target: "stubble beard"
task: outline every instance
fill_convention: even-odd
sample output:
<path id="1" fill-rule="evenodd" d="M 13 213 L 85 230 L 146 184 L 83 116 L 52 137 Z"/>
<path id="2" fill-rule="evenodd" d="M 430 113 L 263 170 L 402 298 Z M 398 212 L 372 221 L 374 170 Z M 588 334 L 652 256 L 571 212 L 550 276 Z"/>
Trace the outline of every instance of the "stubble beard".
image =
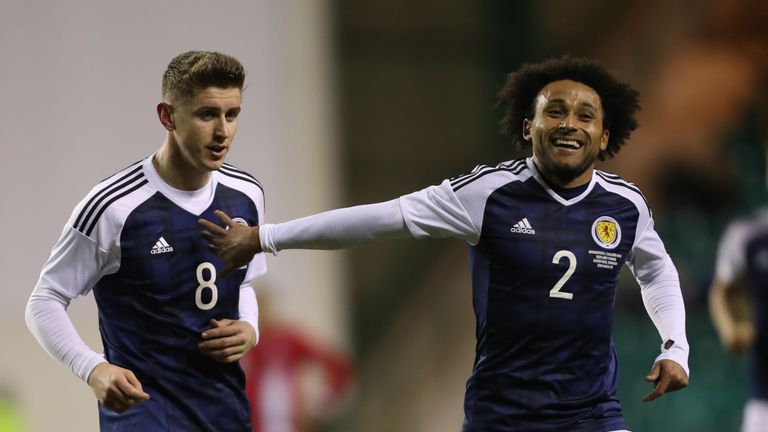
<path id="1" fill-rule="evenodd" d="M 551 177 L 551 181 L 553 181 L 560 186 L 567 185 L 586 172 L 593 164 L 596 160 L 596 157 L 591 157 L 591 155 L 585 155 L 577 164 L 559 163 L 552 158 L 543 158 L 542 164 L 544 169 L 546 170 L 546 174 Z"/>

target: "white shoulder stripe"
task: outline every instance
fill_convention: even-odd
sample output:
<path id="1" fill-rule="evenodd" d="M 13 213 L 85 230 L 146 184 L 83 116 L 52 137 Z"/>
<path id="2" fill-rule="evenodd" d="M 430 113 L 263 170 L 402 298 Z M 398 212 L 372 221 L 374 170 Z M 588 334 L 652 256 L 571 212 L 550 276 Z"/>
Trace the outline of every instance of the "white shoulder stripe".
<path id="1" fill-rule="evenodd" d="M 615 192 L 626 197 L 634 202 L 639 198 L 642 205 L 638 205 L 638 210 L 642 212 L 642 208 L 651 217 L 651 212 L 650 207 L 642 192 L 635 185 L 622 179 L 618 176 L 601 171 L 595 170 L 597 182 L 607 189 Z M 608 186 L 613 187 L 608 189 Z"/>
<path id="2" fill-rule="evenodd" d="M 102 181 L 94 188 L 90 197 L 80 210 L 72 226 L 86 236 L 90 236 L 99 218 L 110 204 L 138 189 L 148 182 L 141 167 L 144 159 L 126 168 L 114 175 Z"/>
<path id="3" fill-rule="evenodd" d="M 482 177 L 495 172 L 509 172 L 515 175 L 519 174 L 527 168 L 524 159 L 499 164 L 495 167 L 485 166 L 479 166 L 480 168 L 467 175 L 457 177 L 450 180 L 451 186 L 455 192 Z"/>

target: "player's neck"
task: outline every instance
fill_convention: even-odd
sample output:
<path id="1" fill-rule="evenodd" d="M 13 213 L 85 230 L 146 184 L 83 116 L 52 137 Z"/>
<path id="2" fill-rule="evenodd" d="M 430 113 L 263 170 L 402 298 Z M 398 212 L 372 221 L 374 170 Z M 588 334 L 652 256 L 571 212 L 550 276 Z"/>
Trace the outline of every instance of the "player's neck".
<path id="1" fill-rule="evenodd" d="M 167 184 L 176 189 L 190 191 L 198 190 L 204 187 L 208 182 L 210 178 L 210 172 L 199 170 L 189 164 L 183 157 L 174 145 L 170 142 L 170 138 L 166 137 L 165 141 L 153 158 L 153 165 L 159 177 Z"/>
<path id="2" fill-rule="evenodd" d="M 594 169 L 594 164 L 578 174 L 573 174 L 566 171 L 559 171 L 556 169 L 545 169 L 534 156 L 533 161 L 535 167 L 541 177 L 548 185 L 559 188 L 564 189 L 578 188 L 587 184 L 591 181 Z"/>

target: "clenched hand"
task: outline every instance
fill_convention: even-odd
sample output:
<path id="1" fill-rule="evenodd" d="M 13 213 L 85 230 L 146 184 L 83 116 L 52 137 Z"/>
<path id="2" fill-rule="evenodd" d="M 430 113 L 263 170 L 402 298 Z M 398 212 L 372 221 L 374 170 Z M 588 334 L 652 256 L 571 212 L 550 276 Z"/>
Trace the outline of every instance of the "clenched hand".
<path id="1" fill-rule="evenodd" d="M 220 362 L 226 363 L 230 363 L 238 360 L 244 356 L 248 350 L 256 344 L 257 340 L 256 332 L 252 325 L 245 321 L 226 319 L 218 320 L 212 319 L 211 322 L 212 327 L 202 333 L 202 340 L 198 346 L 203 353 Z"/>
<path id="2" fill-rule="evenodd" d="M 130 370 L 104 362 L 96 366 L 88 377 L 87 382 L 92 389 L 97 398 L 104 406 L 117 413 L 122 413 L 134 406 L 150 398 L 150 395 L 144 392 L 141 384 L 136 377 Z"/>

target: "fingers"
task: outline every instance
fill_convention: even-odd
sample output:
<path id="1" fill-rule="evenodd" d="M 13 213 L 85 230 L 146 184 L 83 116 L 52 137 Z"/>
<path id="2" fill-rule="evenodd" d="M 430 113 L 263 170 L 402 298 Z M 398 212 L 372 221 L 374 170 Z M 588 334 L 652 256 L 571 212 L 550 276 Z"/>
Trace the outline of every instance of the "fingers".
<path id="1" fill-rule="evenodd" d="M 247 339 L 243 334 L 238 334 L 233 336 L 208 340 L 200 343 L 199 347 L 202 352 L 215 360 L 222 362 L 231 362 L 242 357 L 247 350 Z"/>
<path id="2" fill-rule="evenodd" d="M 220 210 L 215 210 L 214 213 L 221 221 L 225 223 L 225 225 L 230 227 L 234 225 L 234 223 L 230 217 L 227 214 Z"/>
<path id="3" fill-rule="evenodd" d="M 139 401 L 143 401 L 149 399 L 150 395 L 148 393 L 144 392 L 141 384 L 132 371 L 127 371 L 125 375 L 125 380 L 123 383 L 122 381 L 118 383 L 121 391 L 127 396 L 131 398 L 135 399 Z"/>
<path id="4" fill-rule="evenodd" d="M 150 398 L 150 395 L 143 391 L 142 385 L 133 373 L 129 370 L 105 363 L 92 372 L 93 379 L 89 378 L 89 385 L 92 387 L 97 398 L 104 406 L 118 413 L 121 413 L 142 402 Z"/>
<path id="5" fill-rule="evenodd" d="M 224 319 L 220 320 L 214 319 L 212 319 L 208 322 L 211 324 L 212 328 L 216 328 L 223 327 L 231 325 L 234 321 L 229 319 Z M 206 333 L 202 334 L 205 338 Z"/>
<path id="6" fill-rule="evenodd" d="M 241 321 L 226 319 L 221 320 L 211 320 L 212 328 L 207 330 L 202 333 L 202 341 L 197 345 L 203 353 L 217 361 L 226 363 L 233 362 L 242 358 L 247 351 L 255 344 L 252 327 L 248 324 Z"/>
<path id="7" fill-rule="evenodd" d="M 213 339 L 206 340 L 197 344 L 201 349 L 205 351 L 211 351 L 223 349 L 233 346 L 243 345 L 247 342 L 247 338 L 241 334 L 235 335 Z"/>
<path id="8" fill-rule="evenodd" d="M 668 388 L 671 381 L 669 375 L 664 375 L 658 382 L 654 390 L 650 393 L 643 397 L 643 401 L 649 402 L 656 399 L 666 393 Z"/>
<path id="9" fill-rule="evenodd" d="M 197 345 L 204 351 L 212 351 L 226 348 L 231 346 L 244 345 L 247 343 L 247 337 L 242 333 L 237 333 L 208 339 L 201 342 Z"/>
<path id="10" fill-rule="evenodd" d="M 197 223 L 208 231 L 204 233 L 205 234 L 216 236 L 220 236 L 226 234 L 226 229 L 212 222 L 205 219 L 199 219 Z"/>
<path id="11" fill-rule="evenodd" d="M 207 351 L 202 351 L 210 357 L 219 362 L 225 363 L 229 363 L 239 359 L 243 357 L 247 350 L 244 345 L 237 345 L 221 349 L 205 352 Z"/>
<path id="12" fill-rule="evenodd" d="M 671 360 L 663 359 L 655 363 L 648 375 L 646 375 L 645 380 L 656 384 L 654 390 L 642 399 L 647 402 L 654 400 L 666 393 L 675 391 L 687 387 L 688 383 L 688 377 L 683 368 L 677 363 Z"/>
<path id="13" fill-rule="evenodd" d="M 224 336 L 237 333 L 238 330 L 232 325 L 237 321 L 229 319 L 223 319 L 219 320 L 215 319 L 212 319 L 208 322 L 211 324 L 211 328 L 205 331 L 201 335 L 203 339 L 209 339 L 217 337 Z M 230 327 L 231 328 L 224 329 L 226 327 Z M 223 329 L 223 330 L 215 330 L 217 329 Z"/>
<path id="14" fill-rule="evenodd" d="M 649 372 L 643 379 L 647 382 L 656 382 L 659 376 L 660 372 L 660 364 L 658 363 L 654 363 L 654 364 Z"/>

